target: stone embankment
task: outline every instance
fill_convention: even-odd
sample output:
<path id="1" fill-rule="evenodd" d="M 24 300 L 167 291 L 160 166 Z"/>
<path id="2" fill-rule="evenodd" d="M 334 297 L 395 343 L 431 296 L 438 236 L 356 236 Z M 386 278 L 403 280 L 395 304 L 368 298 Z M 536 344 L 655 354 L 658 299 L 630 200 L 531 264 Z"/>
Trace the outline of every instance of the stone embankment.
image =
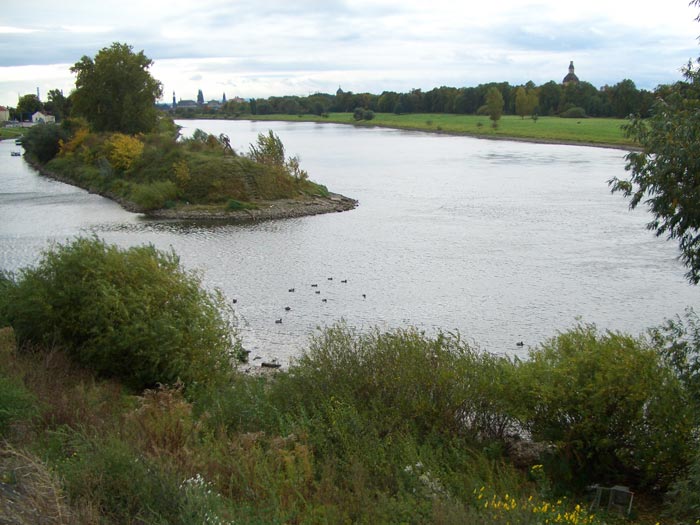
<path id="1" fill-rule="evenodd" d="M 188 220 L 217 220 L 235 222 L 241 222 L 293 218 L 352 210 L 358 205 L 358 201 L 338 194 L 330 193 L 328 197 L 313 196 L 296 199 L 282 199 L 271 201 L 257 201 L 254 209 L 232 210 L 215 210 L 204 208 L 186 206 L 169 209 L 163 209 L 146 212 L 147 217 L 161 219 Z"/>

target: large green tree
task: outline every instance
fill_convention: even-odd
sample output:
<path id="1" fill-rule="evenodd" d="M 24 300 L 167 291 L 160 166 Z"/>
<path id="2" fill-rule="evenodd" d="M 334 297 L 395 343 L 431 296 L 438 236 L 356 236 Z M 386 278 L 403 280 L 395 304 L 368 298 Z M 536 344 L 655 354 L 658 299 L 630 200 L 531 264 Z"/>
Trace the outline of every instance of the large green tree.
<path id="1" fill-rule="evenodd" d="M 642 150 L 628 153 L 626 169 L 630 174 L 627 178 L 614 178 L 609 181 L 613 192 L 620 192 L 630 200 L 630 208 L 635 208 L 642 202 L 647 204 L 653 216 L 647 227 L 659 236 L 664 235 L 669 239 L 677 240 L 681 253 L 681 259 L 688 269 L 686 277 L 693 284 L 700 282 L 700 157 L 697 150 L 700 145 L 700 70 L 697 63 L 689 62 L 684 71 L 684 80 L 656 89 L 657 98 L 650 111 L 651 118 L 633 117 L 625 128 L 628 136 L 636 140 Z M 700 0 L 695 0 L 693 4 L 700 5 Z"/>
<path id="2" fill-rule="evenodd" d="M 28 94 L 20 97 L 16 109 L 16 113 L 20 116 L 20 120 L 31 120 L 31 117 L 35 112 L 44 110 L 43 105 L 38 97 L 33 94 Z"/>
<path id="3" fill-rule="evenodd" d="M 48 101 L 44 105 L 46 111 L 55 116 L 57 121 L 59 121 L 68 116 L 70 113 L 71 102 L 69 98 L 64 96 L 61 90 L 57 89 L 52 89 L 47 92 Z"/>
<path id="4" fill-rule="evenodd" d="M 142 52 L 134 53 L 132 46 L 115 42 L 109 47 L 101 49 L 93 59 L 84 55 L 70 70 L 77 75 L 76 89 L 72 97 L 75 112 L 85 117 L 95 131 L 116 131 L 131 134 L 150 131 L 155 127 L 157 118 L 155 102 L 162 94 L 162 84 L 152 77 L 148 70 L 153 62 Z"/>

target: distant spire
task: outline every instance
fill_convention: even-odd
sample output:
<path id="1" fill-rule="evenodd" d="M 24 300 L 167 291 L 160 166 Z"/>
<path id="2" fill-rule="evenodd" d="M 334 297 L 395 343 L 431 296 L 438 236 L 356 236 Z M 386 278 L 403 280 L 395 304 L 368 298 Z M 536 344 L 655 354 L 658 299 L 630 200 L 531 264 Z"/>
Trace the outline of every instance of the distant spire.
<path id="1" fill-rule="evenodd" d="M 175 108 L 177 104 L 176 99 L 176 95 L 174 90 L 173 92 L 172 107 Z"/>
<path id="2" fill-rule="evenodd" d="M 570 84 L 578 84 L 579 80 L 574 71 L 574 66 L 573 61 L 570 61 L 569 70 L 568 74 L 565 76 L 562 82 L 563 85 L 566 86 Z"/>
<path id="3" fill-rule="evenodd" d="M 224 91 L 222 99 L 222 103 L 225 104 L 226 102 L 227 101 L 225 92 Z"/>

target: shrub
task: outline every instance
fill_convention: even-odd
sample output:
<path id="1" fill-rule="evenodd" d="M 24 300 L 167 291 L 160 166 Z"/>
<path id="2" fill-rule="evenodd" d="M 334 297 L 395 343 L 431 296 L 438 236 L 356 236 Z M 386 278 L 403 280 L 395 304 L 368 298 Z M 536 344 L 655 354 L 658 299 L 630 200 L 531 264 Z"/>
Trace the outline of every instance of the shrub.
<path id="1" fill-rule="evenodd" d="M 257 138 L 256 145 L 250 144 L 249 157 L 254 161 L 260 164 L 273 167 L 283 167 L 285 162 L 285 148 L 280 138 L 271 130 L 267 134 L 259 133 Z"/>
<path id="2" fill-rule="evenodd" d="M 586 118 L 586 113 L 584 108 L 580 107 L 572 107 L 559 114 L 561 118 Z"/>
<path id="3" fill-rule="evenodd" d="M 141 209 L 146 211 L 163 208 L 167 202 L 177 199 L 179 192 L 177 185 L 170 181 L 161 181 L 144 184 L 137 184 L 132 186 L 131 195 L 131 200 Z"/>
<path id="4" fill-rule="evenodd" d="M 149 245 L 123 250 L 95 238 L 79 238 L 68 244 L 55 246 L 46 252 L 36 267 L 22 270 L 16 285 L 10 291 L 8 315 L 20 344 L 32 343 L 65 348 L 73 359 L 103 376 L 117 377 L 133 388 L 140 389 L 160 383 L 169 384 L 181 379 L 186 385 L 214 380 L 229 372 L 233 344 L 230 324 L 224 314 L 224 302 L 220 294 L 204 291 L 196 275 L 181 268 L 178 257 L 172 252 L 162 252 Z"/>
<path id="5" fill-rule="evenodd" d="M 65 143 L 62 139 L 60 142 L 60 152 L 61 156 L 67 155 L 71 154 L 81 147 L 83 143 L 89 134 L 89 129 L 85 127 L 81 128 L 77 128 L 74 133 L 72 138 Z"/>
<path id="6" fill-rule="evenodd" d="M 681 384 L 668 367 L 664 366 L 655 350 L 643 340 L 617 333 L 598 334 L 594 326 L 580 326 L 545 342 L 538 348 L 530 352 L 530 358 L 519 367 L 523 423 L 536 439 L 553 442 L 558 445 L 560 465 L 569 465 L 571 480 L 581 484 L 610 482 L 627 484 L 639 487 L 665 487 L 688 460 L 692 443 L 692 409 L 687 402 L 687 396 Z"/>
<path id="7" fill-rule="evenodd" d="M 360 107 L 356 107 L 353 113 L 353 119 L 357 121 L 364 120 L 372 120 L 375 116 L 374 111 Z"/>
<path id="8" fill-rule="evenodd" d="M 129 170 L 133 164 L 143 153 L 144 145 L 138 138 L 120 133 L 114 133 L 105 143 L 105 147 L 109 161 L 114 168 L 124 171 Z"/>
<path id="9" fill-rule="evenodd" d="M 462 435 L 466 433 L 474 438 L 501 436 L 511 421 L 501 400 L 513 368 L 509 360 L 473 350 L 457 336 L 441 334 L 432 339 L 412 330 L 399 330 L 387 333 L 376 331 L 360 334 L 341 324 L 328 329 L 313 339 L 309 350 L 302 354 L 287 376 L 276 381 L 272 391 L 289 410 L 303 409 L 307 412 L 317 408 L 325 413 L 343 409 L 371 422 L 380 436 L 409 430 L 420 436 L 435 434 Z"/>
<path id="10" fill-rule="evenodd" d="M 29 128 L 22 139 L 22 144 L 25 149 L 27 155 L 37 160 L 41 163 L 47 163 L 59 153 L 62 141 L 64 142 L 68 139 L 68 135 L 66 131 L 58 125 L 54 124 L 38 124 Z"/>
<path id="11" fill-rule="evenodd" d="M 183 523 L 180 518 L 182 500 L 180 496 L 177 479 L 155 463 L 145 458 L 132 449 L 124 442 L 110 437 L 92 440 L 80 435 L 70 433 L 53 439 L 63 441 L 62 447 L 70 453 L 53 466 L 60 476 L 74 508 L 97 508 L 105 523 L 135 524 L 140 523 Z"/>

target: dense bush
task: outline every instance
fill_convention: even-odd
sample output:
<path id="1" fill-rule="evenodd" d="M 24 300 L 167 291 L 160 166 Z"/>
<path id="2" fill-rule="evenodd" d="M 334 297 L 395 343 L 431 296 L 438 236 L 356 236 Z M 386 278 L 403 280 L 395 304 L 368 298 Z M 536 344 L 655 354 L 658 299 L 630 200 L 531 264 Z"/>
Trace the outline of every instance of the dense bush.
<path id="1" fill-rule="evenodd" d="M 130 195 L 132 201 L 142 210 L 152 210 L 164 208 L 168 201 L 174 201 L 179 195 L 179 190 L 175 183 L 168 181 L 163 181 L 144 184 L 137 184 L 132 187 Z"/>
<path id="2" fill-rule="evenodd" d="M 530 358 L 519 366 L 523 423 L 536 439 L 554 442 L 558 446 L 560 466 L 568 465 L 571 483 L 583 485 L 594 482 L 632 485 L 638 487 L 656 488 L 666 486 L 689 460 L 693 444 L 693 409 L 679 380 L 662 361 L 654 348 L 642 340 L 611 332 L 599 334 L 593 326 L 579 326 L 544 343 L 530 353 Z"/>
<path id="3" fill-rule="evenodd" d="M 22 139 L 22 144 L 28 156 L 37 160 L 42 163 L 46 163 L 55 157 L 59 153 L 61 142 L 68 139 L 68 133 L 60 126 L 56 124 L 37 124 L 27 129 L 25 134 Z"/>
<path id="4" fill-rule="evenodd" d="M 360 107 L 356 107 L 353 113 L 353 119 L 357 121 L 364 120 L 372 120 L 375 116 L 374 111 Z"/>
<path id="5" fill-rule="evenodd" d="M 95 238 L 80 238 L 68 244 L 56 246 L 45 252 L 37 267 L 21 270 L 15 285 L 9 289 L 8 316 L 20 344 L 34 343 L 65 348 L 74 359 L 104 376 L 115 376 L 137 390 L 160 383 L 173 383 L 179 379 L 188 384 L 207 381 L 229 371 L 233 345 L 231 328 L 223 312 L 224 302 L 220 295 L 206 292 L 195 275 L 182 269 L 176 254 L 158 251 L 152 246 L 141 246 L 123 250 Z"/>
<path id="6" fill-rule="evenodd" d="M 289 411 L 304 410 L 335 411 L 343 405 L 358 418 L 373 426 L 379 435 L 389 435 L 409 431 L 420 436 L 440 434 L 453 435 L 468 435 L 472 439 L 502 437 L 512 421 L 503 398 L 506 394 L 507 378 L 513 374 L 513 363 L 509 360 L 473 350 L 457 336 L 441 334 L 433 339 L 412 330 L 402 330 L 386 333 L 376 331 L 360 334 L 341 324 L 326 330 L 311 342 L 309 350 L 304 353 L 290 370 L 289 374 L 275 383 L 272 395 Z"/>
<path id="7" fill-rule="evenodd" d="M 572 107 L 562 112 L 559 116 L 562 118 L 585 118 L 587 117 L 585 109 L 581 107 Z"/>

